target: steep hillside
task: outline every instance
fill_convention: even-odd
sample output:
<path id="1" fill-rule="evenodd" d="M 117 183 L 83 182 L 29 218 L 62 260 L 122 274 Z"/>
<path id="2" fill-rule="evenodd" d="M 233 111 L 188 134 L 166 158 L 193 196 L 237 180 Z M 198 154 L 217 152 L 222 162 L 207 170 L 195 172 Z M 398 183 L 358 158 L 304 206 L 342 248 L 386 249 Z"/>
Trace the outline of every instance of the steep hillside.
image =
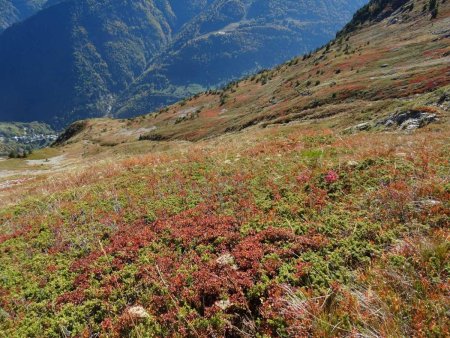
<path id="1" fill-rule="evenodd" d="M 385 117 L 417 109 L 446 120 L 448 114 L 450 73 L 449 7 L 447 3 L 441 4 L 437 18 L 431 20 L 431 12 L 423 10 L 425 2 L 412 3 L 406 2 L 392 15 L 379 22 L 375 19 L 378 14 L 361 21 L 358 14 L 352 22 L 353 29 L 338 38 L 311 55 L 295 59 L 272 70 L 263 71 L 242 81 L 230 84 L 221 90 L 206 92 L 162 110 L 158 113 L 127 120 L 113 121 L 103 120 L 89 122 L 94 133 L 80 133 L 74 141 L 82 139 L 96 145 L 104 141 L 129 142 L 136 141 L 138 137 L 157 140 L 184 140 L 193 141 L 247 128 L 256 125 L 263 126 L 293 122 L 322 121 L 330 126 L 342 129 L 363 123 L 359 128 L 380 128 Z M 358 29 L 357 21 L 366 24 Z"/>
<path id="2" fill-rule="evenodd" d="M 270 66 L 317 46 L 329 39 L 365 0 L 351 1 L 324 0 L 318 3 L 309 1 L 295 2 L 257 0 L 249 1 L 208 0 L 188 2 L 171 0 L 111 1 L 68 0 L 43 10 L 29 19 L 6 30 L 0 38 L 0 121 L 44 121 L 58 128 L 80 118 L 107 116 L 131 116 L 153 109 L 232 78 L 239 77 L 257 68 Z"/>
<path id="3" fill-rule="evenodd" d="M 0 36 L 0 100 L 2 104 L 0 108 L 0 119 L 5 120 L 16 120 L 21 121 L 38 120 L 45 121 L 59 127 L 70 121 L 85 117 L 106 115 L 110 112 L 114 94 L 125 88 L 145 69 L 149 61 L 170 39 L 172 29 L 177 23 L 176 14 L 165 1 L 109 1 L 95 2 L 84 0 L 72 0 L 55 5 L 43 10 L 28 20 L 9 29 Z"/>
<path id="4" fill-rule="evenodd" d="M 425 0 L 408 1 L 393 11 L 394 0 L 382 2 L 384 7 L 374 10 L 381 1 L 372 0 L 368 16 L 360 20 L 361 11 L 337 40 L 311 54 L 228 86 L 224 90 L 202 94 L 151 115 L 126 120 L 102 119 L 79 121 L 67 130 L 52 149 L 40 150 L 29 160 L 0 161 L 0 337 L 449 337 L 450 185 L 449 2 L 440 2 L 436 14 Z"/>
<path id="5" fill-rule="evenodd" d="M 362 0 L 356 1 L 281 1 L 277 0 L 263 1 L 228 1 L 220 0 L 214 2 L 210 7 L 187 24 L 165 51 L 154 60 L 149 68 L 118 100 L 114 108 L 115 116 L 126 117 L 153 110 L 162 105 L 169 104 L 196 93 L 202 89 L 216 86 L 264 68 L 269 68 L 297 55 L 305 53 L 329 41 L 334 35 L 348 20 L 354 11 L 362 6 L 366 1 Z"/>

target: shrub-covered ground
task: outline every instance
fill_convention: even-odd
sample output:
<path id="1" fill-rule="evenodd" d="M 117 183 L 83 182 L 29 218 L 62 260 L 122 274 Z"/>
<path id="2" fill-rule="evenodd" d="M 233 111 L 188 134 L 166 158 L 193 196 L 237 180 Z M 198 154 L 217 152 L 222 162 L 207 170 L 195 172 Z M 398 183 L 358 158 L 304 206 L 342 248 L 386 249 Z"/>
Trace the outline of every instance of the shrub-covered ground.
<path id="1" fill-rule="evenodd" d="M 44 167 L 31 173 L 23 160 L 3 161 L 2 168 L 23 164 L 24 169 L 9 174 L 26 174 L 26 180 L 7 178 L 0 186 L 0 336 L 11 337 L 376 337 L 449 337 L 449 302 L 450 136 L 448 117 L 449 66 L 448 21 L 450 14 L 448 2 L 439 2 L 439 13 L 433 20 L 427 10 L 429 1 L 409 2 L 393 16 L 337 39 L 316 52 L 216 91 L 197 96 L 154 114 L 130 120 L 89 120 L 78 134 L 68 136 L 53 152 L 60 155 L 58 165 L 43 162 Z M 427 115 L 431 124 L 410 134 L 399 130 L 399 125 L 388 127 L 388 119 L 410 114 Z"/>
<path id="2" fill-rule="evenodd" d="M 380 336 L 444 337 L 449 335 L 449 219 L 450 213 L 449 132 L 429 129 L 411 134 L 389 133 L 363 133 L 345 136 L 326 130 L 295 126 L 270 128 L 197 143 L 188 147 L 132 158 L 119 163 L 94 167 L 76 174 L 61 176 L 48 195 L 24 199 L 16 205 L 0 208 L 0 330 L 4 337 L 147 337 L 158 336 L 227 337 Z"/>

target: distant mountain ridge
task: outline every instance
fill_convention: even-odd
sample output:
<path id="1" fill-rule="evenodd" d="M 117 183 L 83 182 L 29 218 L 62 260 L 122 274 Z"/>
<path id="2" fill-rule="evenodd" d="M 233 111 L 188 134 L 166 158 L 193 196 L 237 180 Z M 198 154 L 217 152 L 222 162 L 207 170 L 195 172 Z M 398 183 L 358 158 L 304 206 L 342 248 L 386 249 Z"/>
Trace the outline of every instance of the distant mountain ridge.
<path id="1" fill-rule="evenodd" d="M 200 0 L 187 2 L 178 0 L 132 0 L 111 1 L 68 0 L 44 9 L 25 21 L 14 25 L 0 35 L 0 121 L 45 121 L 58 129 L 75 120 L 91 117 L 110 116 L 128 117 L 148 112 L 210 87 L 224 83 L 258 69 L 270 67 L 325 43 L 347 22 L 353 12 L 364 4 L 364 0 L 281 1 L 277 0 Z M 41 1 L 41 9 L 45 4 Z"/>
<path id="2" fill-rule="evenodd" d="M 46 7 L 58 3 L 64 0 L 0 0 L 0 32 L 15 23 L 23 20 L 35 14 L 42 9 Z"/>

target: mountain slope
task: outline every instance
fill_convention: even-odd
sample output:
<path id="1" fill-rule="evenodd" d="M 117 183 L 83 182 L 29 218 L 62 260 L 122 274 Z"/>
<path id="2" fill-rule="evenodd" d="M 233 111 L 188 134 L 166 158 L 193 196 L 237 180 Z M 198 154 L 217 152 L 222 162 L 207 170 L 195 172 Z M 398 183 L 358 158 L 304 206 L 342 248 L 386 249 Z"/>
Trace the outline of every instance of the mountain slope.
<path id="1" fill-rule="evenodd" d="M 362 20 L 334 42 L 312 54 L 227 87 L 223 91 L 200 95 L 155 114 L 127 120 L 103 119 L 80 121 L 70 127 L 53 148 L 34 153 L 39 159 L 53 152 L 54 156 L 47 161 L 0 161 L 0 170 L 16 164 L 29 167 L 0 180 L 0 335 L 8 337 L 72 337 L 83 336 L 132 337 L 398 337 L 449 337 L 448 311 L 450 186 L 450 118 L 450 104 L 448 68 L 450 4 L 440 4 L 436 18 L 423 9 L 425 1 L 410 1 L 383 20 Z"/>
<path id="2" fill-rule="evenodd" d="M 344 23 L 343 19 L 332 19 L 336 17 L 346 18 L 365 1 L 350 1 L 324 0 L 312 7 L 310 1 L 288 2 L 273 1 L 264 5 L 262 0 L 246 1 L 207 0 L 186 2 L 176 0 L 106 1 L 69 0 L 45 9 L 29 19 L 6 30 L 0 37 L 0 120 L 45 121 L 58 128 L 80 118 L 116 115 L 136 115 L 195 92 L 207 86 L 214 85 L 253 70 L 259 66 L 270 66 L 319 45 L 332 36 Z M 222 36 L 219 29 L 226 29 L 228 33 Z"/>
<path id="3" fill-rule="evenodd" d="M 352 24 L 354 28 L 322 48 L 314 55 L 295 59 L 272 70 L 262 72 L 237 83 L 233 83 L 221 90 L 207 92 L 162 110 L 157 114 L 137 118 L 131 121 L 115 121 L 105 133 L 77 135 L 98 143 L 103 139 L 132 141 L 137 139 L 136 131 L 140 129 L 143 137 L 168 140 L 177 139 L 193 141 L 247 128 L 256 125 L 266 125 L 325 119 L 335 127 L 344 128 L 364 122 L 376 123 L 384 116 L 412 108 L 431 105 L 438 115 L 446 116 L 440 105 L 446 102 L 445 88 L 450 84 L 448 13 L 448 5 L 442 5 L 438 17 L 431 20 L 431 13 L 422 11 L 423 6 L 417 4 L 410 10 L 410 2 L 406 3 L 392 15 L 380 22 L 369 22 L 357 29 L 358 24 Z M 129 137 L 122 133 L 122 129 L 130 130 Z M 96 121 L 89 121 L 96 130 Z M 361 21 L 357 15 L 352 23 Z M 109 124 L 102 119 L 98 125 Z"/>
<path id="4" fill-rule="evenodd" d="M 303 54 L 329 41 L 337 30 L 345 24 L 353 12 L 365 3 L 365 1 L 244 1 L 221 1 L 213 2 L 209 9 L 187 24 L 169 47 L 153 61 L 150 67 L 118 100 L 114 108 L 116 116 L 126 117 L 153 110 L 157 107 L 172 103 L 197 92 L 201 89 L 225 83 L 260 69 L 272 67 L 296 55 Z"/>
<path id="5" fill-rule="evenodd" d="M 103 115 L 109 113 L 113 94 L 123 89 L 144 70 L 148 62 L 160 48 L 168 42 L 173 28 L 180 24 L 167 1 L 110 1 L 94 2 L 82 0 L 73 0 L 64 2 L 46 9 L 24 22 L 16 25 L 0 35 L 0 83 L 2 104 L 0 114 L 2 120 L 40 120 L 49 122 L 58 127 L 64 126 L 65 122 L 85 117 Z M 187 5 L 194 9 L 201 3 Z"/>

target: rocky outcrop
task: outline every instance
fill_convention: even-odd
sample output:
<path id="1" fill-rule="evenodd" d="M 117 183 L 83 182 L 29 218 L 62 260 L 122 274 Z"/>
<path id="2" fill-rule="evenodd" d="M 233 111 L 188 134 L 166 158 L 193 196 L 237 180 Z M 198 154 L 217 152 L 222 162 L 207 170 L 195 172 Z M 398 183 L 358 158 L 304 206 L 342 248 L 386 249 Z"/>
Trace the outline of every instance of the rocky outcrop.
<path id="1" fill-rule="evenodd" d="M 422 128 L 430 124 L 439 120 L 437 112 L 434 108 L 426 107 L 421 108 L 417 108 L 395 113 L 380 120 L 364 122 L 350 127 L 344 130 L 344 133 L 352 133 L 364 131 L 369 131 L 373 129 L 384 129 L 406 131 L 413 131 L 417 129 Z"/>
<path id="2" fill-rule="evenodd" d="M 430 110 L 413 109 L 403 112 L 397 113 L 377 122 L 375 126 L 380 126 L 390 128 L 396 128 L 402 130 L 409 131 L 418 129 L 438 120 L 436 113 L 431 113 Z"/>

